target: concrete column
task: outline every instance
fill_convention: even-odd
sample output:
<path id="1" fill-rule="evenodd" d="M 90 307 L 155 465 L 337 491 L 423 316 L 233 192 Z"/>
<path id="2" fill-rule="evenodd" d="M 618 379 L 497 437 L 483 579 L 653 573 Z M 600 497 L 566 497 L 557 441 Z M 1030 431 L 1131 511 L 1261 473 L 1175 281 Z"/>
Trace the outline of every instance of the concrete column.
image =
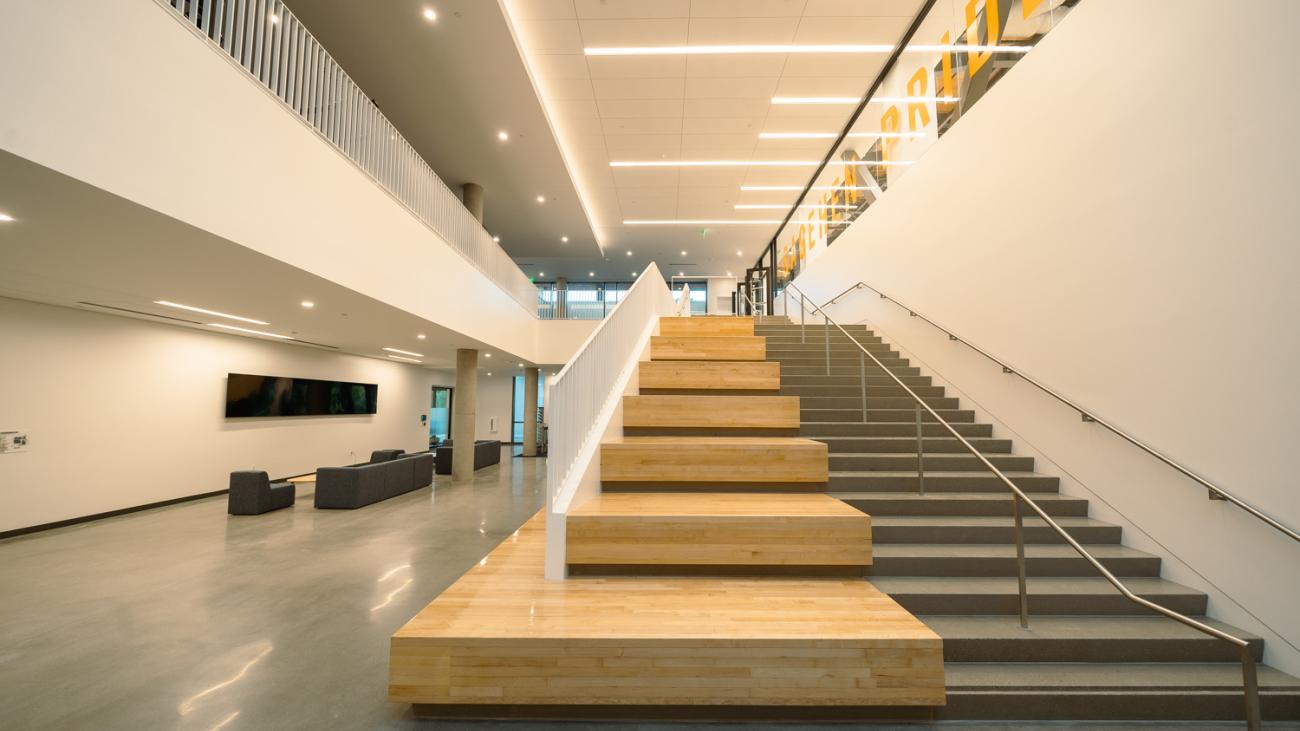
<path id="1" fill-rule="evenodd" d="M 556 319 L 567 319 L 567 277 L 556 277 L 555 285 L 556 295 Z"/>
<path id="2" fill-rule="evenodd" d="M 483 187 L 475 183 L 465 183 L 462 187 L 462 197 L 464 206 L 476 219 L 481 225 L 483 222 Z"/>
<path id="3" fill-rule="evenodd" d="M 453 412 L 452 429 L 453 449 L 452 472 L 454 482 L 472 481 L 474 474 L 474 448 L 476 433 L 476 412 L 478 351 L 474 349 L 457 349 L 457 368 L 455 392 L 453 398 Z"/>
<path id="4" fill-rule="evenodd" d="M 531 367 L 524 370 L 524 403 L 523 426 L 523 457 L 537 457 L 537 425 L 536 421 L 539 368 Z"/>

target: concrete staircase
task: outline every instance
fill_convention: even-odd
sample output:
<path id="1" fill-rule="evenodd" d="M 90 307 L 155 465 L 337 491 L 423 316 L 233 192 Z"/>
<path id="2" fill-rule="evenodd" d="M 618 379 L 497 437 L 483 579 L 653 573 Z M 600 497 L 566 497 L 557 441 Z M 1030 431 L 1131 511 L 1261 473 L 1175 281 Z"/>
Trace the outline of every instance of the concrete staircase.
<path id="1" fill-rule="evenodd" d="M 1122 597 L 1039 519 L 1025 519 L 1030 630 L 1020 629 L 1010 494 L 939 424 L 923 419 L 925 495 L 918 494 L 915 410 L 913 401 L 869 358 L 863 371 L 858 348 L 832 325 L 827 369 L 827 333 L 822 325 L 808 325 L 803 341 L 799 325 L 767 317 L 754 330 L 767 338 L 767 360 L 781 363 L 781 394 L 801 397 L 801 435 L 829 445 L 829 493 L 873 517 L 873 583 L 943 636 L 948 697 L 938 716 L 945 719 L 1066 720 L 1227 720 L 1244 718 L 1240 667 L 1234 647 L 1165 618 L 1147 613 Z M 1088 500 L 1060 495 L 1058 477 L 1035 472 L 1034 458 L 1015 455 L 1012 440 L 998 438 L 968 410 L 865 327 L 857 324 L 845 328 L 959 430 L 1091 552 L 1141 596 L 1244 637 L 1250 634 L 1205 618 L 1207 595 L 1161 578 L 1161 557 L 1123 546 L 1120 527 L 1090 518 Z M 1264 719 L 1300 719 L 1300 680 L 1261 664 L 1259 676 Z M 1262 657 L 1263 641 L 1253 637 L 1257 659 Z"/>

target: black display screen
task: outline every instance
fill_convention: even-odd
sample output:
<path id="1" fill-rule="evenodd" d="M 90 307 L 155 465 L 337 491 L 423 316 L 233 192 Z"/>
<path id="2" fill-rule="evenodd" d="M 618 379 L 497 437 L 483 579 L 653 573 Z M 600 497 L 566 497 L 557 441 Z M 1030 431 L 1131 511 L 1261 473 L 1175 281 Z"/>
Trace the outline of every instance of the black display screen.
<path id="1" fill-rule="evenodd" d="M 375 414 L 377 410 L 377 384 L 372 384 L 231 373 L 227 380 L 225 414 L 227 418 Z"/>

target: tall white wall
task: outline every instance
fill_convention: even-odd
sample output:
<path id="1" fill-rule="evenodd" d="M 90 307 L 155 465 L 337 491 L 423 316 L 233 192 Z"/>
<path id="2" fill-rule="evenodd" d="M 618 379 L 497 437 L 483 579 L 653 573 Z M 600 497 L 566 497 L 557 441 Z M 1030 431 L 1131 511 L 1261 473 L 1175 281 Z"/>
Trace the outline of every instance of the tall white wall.
<path id="1" fill-rule="evenodd" d="M 419 418 L 428 413 L 432 384 L 446 382 L 439 374 L 414 366 L 65 308 L 0 298 L 0 430 L 26 430 L 31 446 L 27 452 L 0 454 L 0 532 L 224 489 L 231 470 L 265 469 L 273 478 L 301 474 L 326 466 L 363 462 L 375 448 L 427 449 L 427 428 Z M 378 410 L 376 415 L 234 419 L 224 418 L 226 375 L 229 371 L 378 383 Z"/>
<path id="2" fill-rule="evenodd" d="M 1294 528 L 1300 525 L 1299 389 L 1293 384 L 1300 367 L 1299 208 L 1296 204 L 1300 149 L 1294 121 L 1300 110 L 1288 65 L 1278 57 L 1300 20 L 1300 2 L 1259 0 L 1241 12 L 1210 0 L 1089 0 L 1081 4 L 795 282 L 819 302 L 863 279 L 1111 421 Z M 1225 503 L 1208 501 L 1205 490 L 1046 397 L 874 294 L 860 292 L 832 311 L 842 321 L 871 321 L 926 369 L 960 388 L 964 402 L 997 421 L 1023 452 L 1042 455 L 1040 470 L 1064 476 L 1064 491 L 1091 497 L 1094 516 L 1125 523 L 1125 542 L 1165 555 L 1165 576 L 1210 592 L 1211 614 L 1266 636 L 1269 663 L 1300 672 L 1300 546 Z"/>

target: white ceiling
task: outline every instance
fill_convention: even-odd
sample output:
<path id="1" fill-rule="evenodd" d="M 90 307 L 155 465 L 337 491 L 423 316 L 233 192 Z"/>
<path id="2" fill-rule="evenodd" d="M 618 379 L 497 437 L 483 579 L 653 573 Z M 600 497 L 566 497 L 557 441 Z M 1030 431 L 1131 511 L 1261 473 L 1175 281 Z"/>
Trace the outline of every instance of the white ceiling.
<path id="1" fill-rule="evenodd" d="M 385 346 L 420 353 L 425 368 L 454 370 L 456 348 L 475 348 L 496 354 L 495 378 L 519 373 L 517 357 L 316 276 L 9 153 L 0 150 L 0 207 L 18 220 L 0 224 L 0 297 L 10 297 L 130 317 L 238 337 L 258 337 L 211 328 L 209 323 L 218 322 L 291 336 L 307 345 L 386 360 Z M 155 300 L 166 300 L 269 322 L 263 326 L 230 321 L 158 305 Z M 302 300 L 312 301 L 316 307 L 303 309 Z M 484 374 L 494 362 L 486 361 Z"/>
<path id="2" fill-rule="evenodd" d="M 831 140 L 759 140 L 759 132 L 839 132 L 854 106 L 772 105 L 772 96 L 862 96 L 882 67 L 887 54 L 800 54 L 585 56 L 583 48 L 704 44 L 895 44 L 920 7 L 920 0 L 501 0 L 510 21 L 610 263 L 657 261 L 662 267 L 692 275 L 719 275 L 750 265 L 775 234 L 778 225 L 626 226 L 622 221 L 651 219 L 781 220 L 787 210 L 735 210 L 735 204 L 793 204 L 798 192 L 741 192 L 741 185 L 805 185 L 815 168 L 790 167 L 666 168 L 610 168 L 611 160 L 821 160 Z"/>

